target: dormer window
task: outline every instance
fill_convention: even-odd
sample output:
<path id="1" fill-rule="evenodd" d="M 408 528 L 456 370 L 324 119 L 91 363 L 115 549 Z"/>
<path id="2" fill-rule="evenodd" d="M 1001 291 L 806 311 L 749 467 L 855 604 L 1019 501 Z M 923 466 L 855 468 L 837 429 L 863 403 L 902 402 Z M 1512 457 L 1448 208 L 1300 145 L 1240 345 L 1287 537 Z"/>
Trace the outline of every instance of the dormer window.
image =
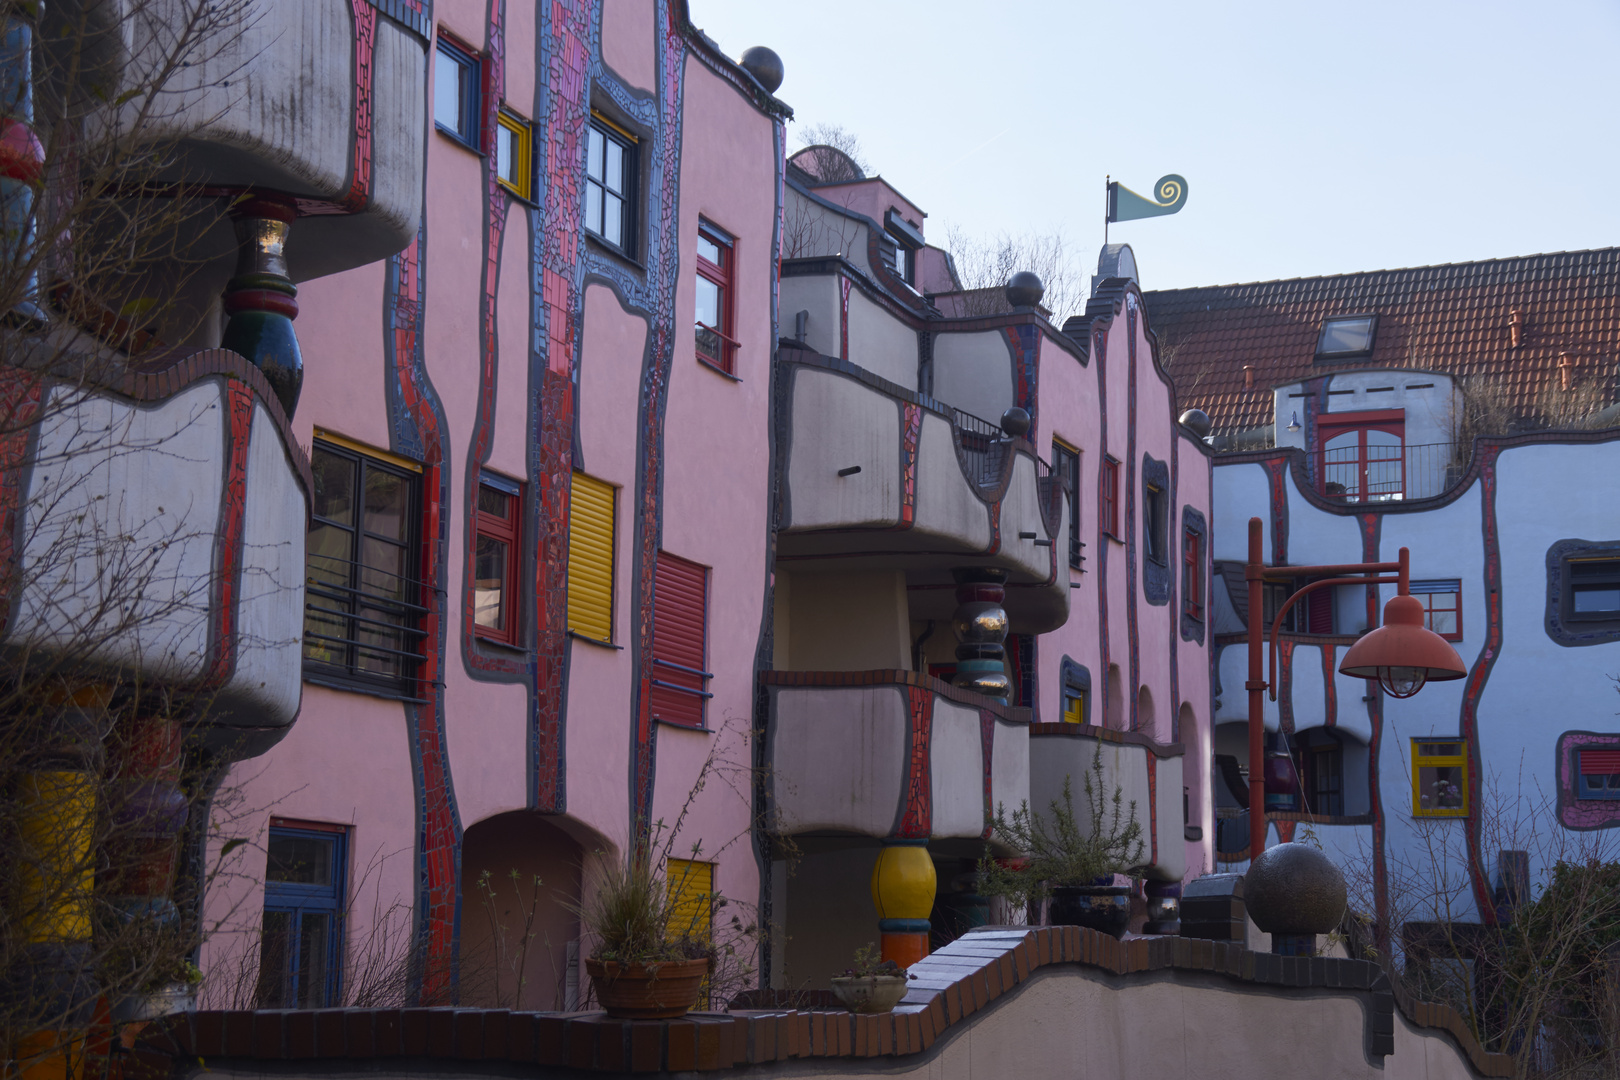
<path id="1" fill-rule="evenodd" d="M 1368 314 L 1330 318 L 1324 321 L 1315 354 L 1317 360 L 1341 360 L 1371 356 L 1377 323 L 1377 315 Z"/>
<path id="2" fill-rule="evenodd" d="M 885 214 L 885 235 L 880 246 L 881 252 L 889 267 L 901 281 L 911 286 L 914 282 L 915 266 L 915 251 L 924 245 L 925 241 L 919 228 L 901 216 L 895 209 L 891 208 Z"/>

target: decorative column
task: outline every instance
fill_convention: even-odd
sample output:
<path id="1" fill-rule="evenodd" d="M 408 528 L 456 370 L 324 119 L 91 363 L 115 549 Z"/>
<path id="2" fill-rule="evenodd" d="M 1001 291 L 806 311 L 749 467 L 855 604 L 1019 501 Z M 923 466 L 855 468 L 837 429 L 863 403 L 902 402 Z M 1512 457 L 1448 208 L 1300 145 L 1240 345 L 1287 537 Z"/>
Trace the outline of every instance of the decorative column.
<path id="1" fill-rule="evenodd" d="M 891 960 L 904 969 L 929 954 L 930 920 L 937 884 L 936 872 L 924 840 L 892 839 L 886 839 L 872 876 L 871 888 L 873 901 L 879 917 L 882 959 Z"/>
<path id="2" fill-rule="evenodd" d="M 48 316 L 38 304 L 38 280 L 35 207 L 38 190 L 43 181 L 44 149 L 34 130 L 35 115 L 32 79 L 32 23 L 14 11 L 0 30 L 0 118 L 0 254 L 6 263 L 21 270 L 35 264 L 17 283 L 21 285 L 18 294 L 8 297 L 10 307 L 3 317 L 9 323 L 36 329 L 48 323 Z"/>
<path id="3" fill-rule="evenodd" d="M 289 419 L 293 416 L 301 389 L 303 369 L 300 347 L 292 324 L 298 313 L 297 290 L 288 275 L 284 249 L 297 208 L 291 201 L 251 196 L 232 212 L 240 252 L 235 276 L 228 282 L 222 303 L 229 318 L 220 346 L 235 351 L 257 366 L 265 375 Z"/>
<path id="4" fill-rule="evenodd" d="M 958 568 L 952 572 L 957 583 L 956 596 L 958 606 L 952 617 L 952 627 L 958 641 L 956 649 L 957 671 L 952 684 L 986 696 L 1004 705 L 1008 703 L 1011 684 L 1005 669 L 1005 642 L 1009 628 L 1008 616 L 1004 608 L 1006 571 L 992 568 Z"/>

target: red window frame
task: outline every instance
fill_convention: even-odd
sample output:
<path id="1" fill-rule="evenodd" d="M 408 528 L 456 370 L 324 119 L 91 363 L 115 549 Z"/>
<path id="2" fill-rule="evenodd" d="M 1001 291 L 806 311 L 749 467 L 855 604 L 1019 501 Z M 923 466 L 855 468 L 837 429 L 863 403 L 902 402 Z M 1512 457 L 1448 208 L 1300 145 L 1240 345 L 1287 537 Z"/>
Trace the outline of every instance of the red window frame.
<path id="1" fill-rule="evenodd" d="M 707 701 L 714 696 L 706 688 L 713 674 L 706 670 L 707 616 L 709 568 L 660 550 L 656 561 L 653 654 L 654 672 L 650 689 L 651 716 L 656 720 L 687 727 L 704 728 Z"/>
<path id="2" fill-rule="evenodd" d="M 1433 614 L 1437 611 L 1455 613 L 1455 631 L 1450 633 L 1435 631 L 1444 639 L 1450 641 L 1463 641 L 1461 601 L 1462 592 L 1460 580 L 1440 579 L 1433 583 L 1424 582 L 1418 587 L 1413 589 L 1411 594 L 1422 601 L 1424 608 L 1424 627 L 1434 632 Z M 1454 600 L 1453 606 L 1436 606 L 1433 601 L 1433 597 L 1450 595 Z M 1441 583 L 1452 585 L 1450 589 L 1434 588 Z"/>
<path id="3" fill-rule="evenodd" d="M 488 483 L 481 479 L 474 507 L 475 513 L 474 576 L 477 572 L 477 539 L 488 538 L 506 545 L 506 562 L 502 602 L 503 626 L 492 627 L 477 622 L 474 614 L 474 632 L 478 637 L 514 646 L 520 645 L 520 621 L 516 602 L 520 593 L 518 574 L 521 565 L 519 560 L 522 498 L 520 484 L 517 492 L 509 491 L 510 483 Z M 486 489 L 505 500 L 508 515 L 504 518 L 484 509 L 482 494 Z"/>
<path id="4" fill-rule="evenodd" d="M 1100 484 L 1101 520 L 1102 529 L 1105 535 L 1120 540 L 1119 517 L 1119 487 L 1120 461 L 1105 455 L 1102 462 L 1102 470 Z"/>
<path id="5" fill-rule="evenodd" d="M 1404 410 L 1395 409 L 1326 415 L 1318 422 L 1317 443 L 1318 489 L 1324 496 L 1350 502 L 1380 501 L 1394 495 L 1405 495 L 1405 457 Z M 1401 441 L 1399 491 L 1369 493 L 1369 465 L 1388 462 L 1387 458 L 1369 459 L 1366 433 L 1373 430 L 1397 436 Z M 1329 463 L 1327 445 L 1332 439 L 1348 433 L 1357 433 L 1357 456 L 1354 462 L 1332 462 L 1336 466 L 1354 465 L 1359 475 L 1356 493 L 1327 493 Z"/>
<path id="6" fill-rule="evenodd" d="M 699 219 L 699 237 L 718 248 L 720 262 L 716 263 L 704 257 L 699 249 L 695 256 L 697 276 L 715 285 L 718 291 L 718 311 L 720 326 L 713 326 L 695 321 L 695 351 L 697 358 L 729 375 L 736 374 L 736 355 L 739 343 L 735 338 L 735 315 L 736 247 L 734 238 L 705 220 Z M 706 333 L 719 343 L 717 349 L 705 341 Z"/>
<path id="7" fill-rule="evenodd" d="M 1184 613 L 1196 619 L 1202 619 L 1204 610 L 1203 600 L 1204 590 L 1203 584 L 1202 537 L 1196 530 L 1184 527 L 1184 568 L 1183 577 Z"/>

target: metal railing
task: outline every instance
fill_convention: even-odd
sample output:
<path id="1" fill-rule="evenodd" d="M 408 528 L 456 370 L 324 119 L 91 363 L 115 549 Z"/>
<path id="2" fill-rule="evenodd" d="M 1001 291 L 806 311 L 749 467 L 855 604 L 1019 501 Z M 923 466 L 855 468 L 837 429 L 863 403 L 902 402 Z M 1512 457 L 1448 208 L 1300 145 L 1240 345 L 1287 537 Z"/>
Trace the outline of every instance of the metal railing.
<path id="1" fill-rule="evenodd" d="M 1011 440 L 998 425 L 954 407 L 947 406 L 953 425 L 956 429 L 964 467 L 970 481 L 982 488 L 994 488 L 1000 483 L 1010 449 Z"/>
<path id="2" fill-rule="evenodd" d="M 420 655 L 420 641 L 427 635 L 417 624 L 429 608 L 403 599 L 404 595 L 420 595 L 423 586 L 419 581 L 362 563 L 313 553 L 308 562 L 303 653 L 307 662 L 362 678 L 405 682 L 414 678 Z"/>
<path id="3" fill-rule="evenodd" d="M 1311 456 L 1313 479 L 1318 491 L 1328 498 L 1353 503 L 1375 503 L 1430 498 L 1441 494 L 1456 484 L 1467 470 L 1466 451 L 1453 442 L 1392 446 L 1356 446 L 1322 450 Z"/>

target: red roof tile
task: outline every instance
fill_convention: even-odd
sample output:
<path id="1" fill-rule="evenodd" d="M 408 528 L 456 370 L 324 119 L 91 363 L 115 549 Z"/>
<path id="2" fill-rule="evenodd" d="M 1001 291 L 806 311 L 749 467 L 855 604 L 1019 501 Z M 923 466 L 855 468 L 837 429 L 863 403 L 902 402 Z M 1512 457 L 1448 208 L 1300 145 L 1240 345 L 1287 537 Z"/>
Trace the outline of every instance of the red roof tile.
<path id="1" fill-rule="evenodd" d="M 1271 388 L 1338 371 L 1375 368 L 1432 370 L 1465 377 L 1486 376 L 1500 381 L 1515 412 L 1530 413 L 1560 385 L 1559 356 L 1570 353 L 1574 385 L 1594 391 L 1604 405 L 1616 401 L 1616 364 L 1620 349 L 1620 247 L 1289 280 L 1145 292 L 1146 309 L 1182 408 L 1203 408 L 1219 433 L 1244 430 L 1273 422 Z M 1316 362 L 1314 354 L 1324 318 L 1363 313 L 1379 315 L 1372 356 L 1339 362 Z M 1520 346 L 1511 345 L 1510 320 L 1514 309 L 1523 313 Z M 1245 389 L 1245 365 L 1253 368 L 1253 390 Z"/>

